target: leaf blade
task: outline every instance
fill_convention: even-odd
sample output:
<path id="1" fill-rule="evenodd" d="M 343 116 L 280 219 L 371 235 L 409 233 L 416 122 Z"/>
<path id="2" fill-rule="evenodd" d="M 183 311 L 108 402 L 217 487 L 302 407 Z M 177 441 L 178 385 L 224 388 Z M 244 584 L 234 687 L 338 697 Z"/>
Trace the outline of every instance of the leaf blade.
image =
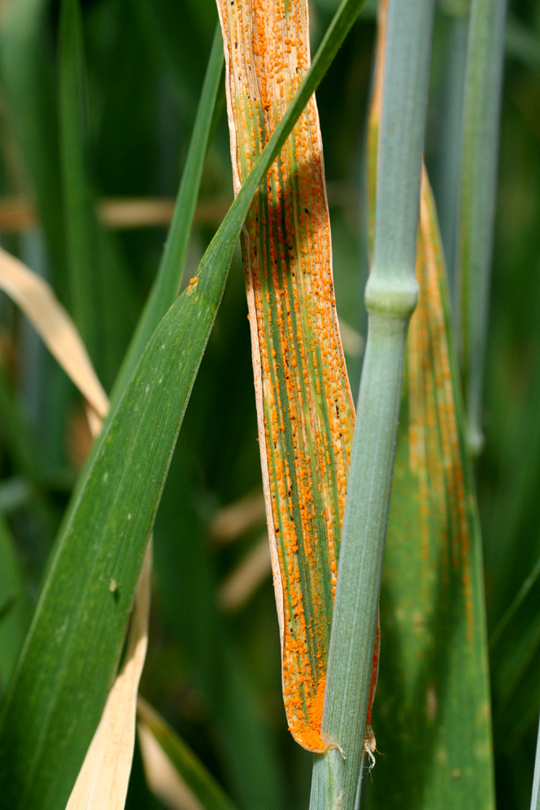
<path id="1" fill-rule="evenodd" d="M 315 102 L 312 98 L 254 201 L 247 218 L 242 242 L 251 334 L 261 458 L 282 650 L 283 694 L 289 728 L 295 740 L 310 751 L 325 751 L 320 728 L 339 545 L 354 422 L 354 409 L 339 332 L 332 278 L 329 217 L 322 163 L 322 144 Z M 218 6 L 224 35 L 228 85 L 228 105 L 233 171 L 236 192 L 285 110 L 310 62 L 306 2 L 277 3 L 238 2 L 232 5 L 222 0 Z"/>

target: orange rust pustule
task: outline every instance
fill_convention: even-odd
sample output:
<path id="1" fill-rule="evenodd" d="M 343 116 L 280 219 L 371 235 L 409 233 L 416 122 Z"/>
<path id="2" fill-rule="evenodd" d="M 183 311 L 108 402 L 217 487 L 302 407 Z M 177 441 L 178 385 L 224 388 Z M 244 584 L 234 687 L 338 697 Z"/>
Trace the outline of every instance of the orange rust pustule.
<path id="1" fill-rule="evenodd" d="M 296 729 L 289 727 L 295 738 L 303 747 L 315 753 L 321 753 L 327 750 L 327 747 L 323 741 L 321 735 L 321 730 L 324 702 L 326 677 L 322 676 L 319 681 L 316 692 L 311 699 L 307 708 L 309 722 L 309 726 L 302 721 Z"/>
<path id="2" fill-rule="evenodd" d="M 288 722 L 296 741 L 312 750 L 323 751 L 317 711 L 322 705 L 341 530 L 354 425 L 354 411 L 339 334 L 332 277 L 330 227 L 324 180 L 321 137 L 315 101 L 311 99 L 257 194 L 246 219 L 242 242 L 251 335 L 260 447 L 277 604 L 281 630 L 283 694 Z M 227 71 L 226 83 L 234 183 L 236 193 L 297 91 L 310 62 L 307 1 L 303 0 L 217 0 L 224 40 Z"/>

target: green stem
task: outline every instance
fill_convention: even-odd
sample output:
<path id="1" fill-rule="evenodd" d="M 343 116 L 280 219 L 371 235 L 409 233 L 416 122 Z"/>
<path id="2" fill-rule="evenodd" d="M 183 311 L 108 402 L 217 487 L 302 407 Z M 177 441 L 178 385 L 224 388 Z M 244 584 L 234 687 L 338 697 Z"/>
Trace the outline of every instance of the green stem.
<path id="1" fill-rule="evenodd" d="M 458 259 L 459 342 L 468 425 L 468 441 L 471 452 L 476 455 L 480 452 L 483 442 L 481 410 L 488 318 L 488 306 L 496 196 L 500 106 L 502 88 L 506 0 L 473 0 L 471 10 L 462 147 Z"/>
<path id="2" fill-rule="evenodd" d="M 380 142 L 374 262 L 366 290 L 366 303 L 369 315 L 369 329 L 361 384 L 344 522 L 330 648 L 322 729 L 323 737 L 341 751 L 342 780 L 336 779 L 336 750 L 315 757 L 310 809 L 321 810 L 335 807 L 351 810 L 357 804 L 362 764 L 382 566 L 400 399 L 404 346 L 409 320 L 416 303 L 417 291 L 415 263 L 421 164 L 423 148 L 434 0 L 413 0 L 389 4 L 388 43 Z"/>

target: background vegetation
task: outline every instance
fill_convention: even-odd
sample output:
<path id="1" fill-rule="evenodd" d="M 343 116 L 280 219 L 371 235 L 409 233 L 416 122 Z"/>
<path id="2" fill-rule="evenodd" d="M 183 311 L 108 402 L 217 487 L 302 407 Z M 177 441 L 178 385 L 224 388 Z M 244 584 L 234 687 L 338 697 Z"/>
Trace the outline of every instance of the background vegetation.
<path id="1" fill-rule="evenodd" d="M 82 278 L 91 273 L 99 282 L 76 298 L 66 281 L 71 239 L 65 213 L 66 181 L 80 171 L 88 199 L 174 198 L 186 155 L 217 18 L 213 0 L 95 0 L 83 3 L 87 95 L 80 111 L 85 137 L 86 164 L 82 168 L 60 149 L 58 115 L 59 5 L 44 2 L 42 22 L 27 48 L 0 53 L 0 244 L 50 280 L 60 299 L 74 315 L 104 386 L 109 392 L 158 266 L 166 235 L 167 209 L 160 224 L 148 224 L 156 208 L 144 205 L 142 226 L 128 216 L 120 227 L 96 228 L 96 237 L 80 252 Z M 154 582 L 149 651 L 140 691 L 182 735 L 242 808 L 307 807 L 312 759 L 287 734 L 281 694 L 278 631 L 270 576 L 237 608 L 224 607 L 223 585 L 265 532 L 265 518 L 256 501 L 252 519 L 224 539 L 222 509 L 261 490 L 246 302 L 238 252 L 188 409 L 156 521 Z M 540 550 L 540 89 L 540 5 L 534 0 L 513 0 L 509 9 L 502 117 L 500 169 L 484 411 L 485 446 L 476 468 L 484 546 L 498 800 L 503 807 L 525 808 L 530 800 L 540 689 L 540 584 L 537 579 Z M 0 573 L 0 688 L 2 695 L 30 617 L 51 545 L 90 442 L 80 399 L 16 308 L 2 295 L 0 389 L 0 539 L 4 560 L 14 543 L 26 601 L 13 612 L 5 562 Z M 367 275 L 365 135 L 375 30 L 375 6 L 368 3 L 318 91 L 331 213 L 337 302 L 353 392 L 358 388 L 366 323 L 362 297 Z M 437 9 L 426 153 L 438 203 L 451 277 L 454 252 L 451 198 L 456 144 L 455 97 L 463 77 L 466 2 L 444 0 Z M 233 198 L 223 90 L 207 159 L 187 262 L 193 270 Z M 336 6 L 335 0 L 317 0 L 311 4 L 313 45 L 317 45 Z M 127 807 L 156 807 L 156 800 L 146 792 L 137 755 Z M 529 577 L 531 586 L 508 620 L 508 609 Z"/>

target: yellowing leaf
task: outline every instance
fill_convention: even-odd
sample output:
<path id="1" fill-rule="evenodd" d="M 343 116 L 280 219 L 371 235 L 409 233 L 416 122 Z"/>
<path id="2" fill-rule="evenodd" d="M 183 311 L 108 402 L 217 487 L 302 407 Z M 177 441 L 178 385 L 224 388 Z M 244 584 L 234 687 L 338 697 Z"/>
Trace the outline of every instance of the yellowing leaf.
<path id="1" fill-rule="evenodd" d="M 251 333 L 260 447 L 273 572 L 281 634 L 283 691 L 289 728 L 297 741 L 312 752 L 326 750 L 320 735 L 327 657 L 354 419 L 354 410 L 341 346 L 332 279 L 330 230 L 323 171 L 322 147 L 316 104 L 312 98 L 257 194 L 246 220 L 242 243 Z M 227 64 L 227 95 L 234 181 L 236 193 L 287 108 L 310 62 L 307 1 L 299 0 L 218 0 Z"/>
<path id="2" fill-rule="evenodd" d="M 101 419 L 106 415 L 108 404 L 106 395 L 96 375 L 81 339 L 70 317 L 55 297 L 49 285 L 36 274 L 29 270 L 23 263 L 0 248 L 0 286 L 21 308 L 53 355 Z"/>

